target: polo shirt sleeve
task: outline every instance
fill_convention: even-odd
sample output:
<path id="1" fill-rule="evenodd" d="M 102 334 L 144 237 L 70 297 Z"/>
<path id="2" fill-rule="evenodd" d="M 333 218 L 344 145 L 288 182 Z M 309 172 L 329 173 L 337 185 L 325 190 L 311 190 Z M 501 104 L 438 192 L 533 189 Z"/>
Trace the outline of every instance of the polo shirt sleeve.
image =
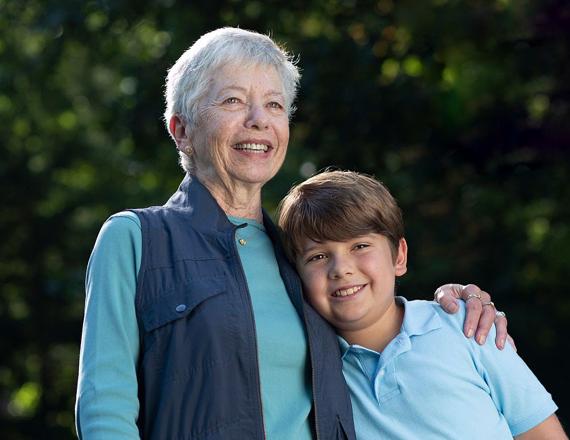
<path id="1" fill-rule="evenodd" d="M 475 348 L 479 353 L 480 365 L 477 366 L 489 387 L 491 397 L 498 409 L 502 413 L 506 420 L 513 436 L 521 434 L 533 428 L 542 422 L 556 411 L 557 407 L 550 395 L 525 363 L 508 343 L 503 350 L 499 350 L 494 346 L 495 330 L 494 325 L 489 334 L 487 344 L 480 346 L 473 342 Z"/>
<path id="2" fill-rule="evenodd" d="M 136 423 L 139 411 L 136 365 L 139 351 L 139 337 L 135 309 L 136 278 L 140 268 L 142 241 L 140 222 L 135 213 L 120 213 L 111 217 L 102 227 L 89 260 L 86 277 L 86 300 L 81 345 L 78 384 L 76 402 L 76 428 L 80 439 L 139 439 L 139 433 Z"/>

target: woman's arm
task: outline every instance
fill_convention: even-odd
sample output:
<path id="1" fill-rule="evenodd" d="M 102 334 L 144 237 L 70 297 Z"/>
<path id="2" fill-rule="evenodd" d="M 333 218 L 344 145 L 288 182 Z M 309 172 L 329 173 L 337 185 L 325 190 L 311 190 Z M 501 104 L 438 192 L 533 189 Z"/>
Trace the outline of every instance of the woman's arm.
<path id="1" fill-rule="evenodd" d="M 104 224 L 100 232 L 89 261 L 86 279 L 86 296 L 85 313 L 82 336 L 76 407 L 76 425 L 79 438 L 84 440 L 113 438 L 139 439 L 139 432 L 136 424 L 139 408 L 136 368 L 139 348 L 139 338 L 134 303 L 137 277 L 141 255 L 141 234 L 140 225 L 135 214 L 123 213 L 113 217 Z"/>
<path id="2" fill-rule="evenodd" d="M 435 291 L 434 298 L 442 307 L 447 313 L 454 314 L 459 310 L 457 300 L 461 299 L 466 302 L 467 315 L 464 324 L 464 334 L 468 337 L 475 336 L 475 340 L 481 345 L 485 344 L 489 331 L 495 322 L 496 332 L 495 344 L 499 349 L 503 349 L 507 338 L 515 350 L 514 342 L 507 333 L 507 320 L 505 316 L 496 314 L 496 310 L 491 301 L 491 297 L 488 293 L 481 290 L 478 286 L 471 284 L 464 286 L 460 284 L 447 284 L 440 287 Z"/>
<path id="3" fill-rule="evenodd" d="M 541 423 L 528 431 L 516 436 L 515 439 L 520 440 L 569 440 L 563 429 L 557 417 L 553 414 Z"/>

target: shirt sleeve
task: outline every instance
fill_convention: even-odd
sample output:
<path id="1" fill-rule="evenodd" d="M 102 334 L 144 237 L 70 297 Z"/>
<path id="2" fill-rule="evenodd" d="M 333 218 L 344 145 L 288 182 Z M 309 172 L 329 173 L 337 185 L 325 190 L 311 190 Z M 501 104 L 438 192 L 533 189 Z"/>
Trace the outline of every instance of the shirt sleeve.
<path id="1" fill-rule="evenodd" d="M 139 439 L 139 432 L 136 423 L 139 411 L 138 390 L 136 368 L 139 351 L 139 338 L 135 307 L 136 280 L 140 266 L 142 241 L 140 222 L 136 214 L 127 212 L 114 215 L 104 224 L 98 236 L 88 264 L 86 279 L 86 300 L 81 345 L 78 384 L 76 403 L 76 426 L 79 438 L 84 440 L 117 438 L 126 439 Z"/>
<path id="2" fill-rule="evenodd" d="M 480 356 L 480 362 L 479 369 L 490 390 L 491 397 L 506 420 L 513 436 L 521 434 L 538 425 L 558 409 L 551 396 L 522 359 L 507 342 L 503 350 L 497 349 L 494 344 L 495 336 L 495 330 L 494 325 L 489 334 L 487 343 L 482 347 L 475 344 Z"/>

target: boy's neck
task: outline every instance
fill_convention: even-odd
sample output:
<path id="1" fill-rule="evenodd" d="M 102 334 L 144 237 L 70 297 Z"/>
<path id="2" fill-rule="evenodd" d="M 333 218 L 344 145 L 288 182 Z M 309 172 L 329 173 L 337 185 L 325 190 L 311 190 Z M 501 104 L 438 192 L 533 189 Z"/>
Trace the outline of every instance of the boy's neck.
<path id="1" fill-rule="evenodd" d="M 404 306 L 397 304 L 394 300 L 379 320 L 377 320 L 374 324 L 363 329 L 355 330 L 338 330 L 338 334 L 343 338 L 351 345 L 355 344 L 381 353 L 384 349 L 400 332 L 404 316 Z"/>

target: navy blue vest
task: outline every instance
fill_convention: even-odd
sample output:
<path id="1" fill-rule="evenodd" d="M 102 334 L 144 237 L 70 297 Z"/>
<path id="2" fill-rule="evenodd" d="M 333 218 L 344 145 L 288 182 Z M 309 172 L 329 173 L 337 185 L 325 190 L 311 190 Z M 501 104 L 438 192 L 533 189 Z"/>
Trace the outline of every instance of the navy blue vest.
<path id="1" fill-rule="evenodd" d="M 139 397 L 140 405 L 138 424 L 142 439 L 260 440 L 264 437 L 254 318 L 246 280 L 234 241 L 236 226 L 231 223 L 205 187 L 188 174 L 177 191 L 164 206 L 133 210 L 140 218 L 142 229 L 142 256 L 136 291 L 136 309 L 141 341 L 138 368 Z M 302 299 L 300 279 L 285 257 L 279 241 L 277 229 L 264 212 L 264 225 L 274 244 L 280 272 L 292 302 L 305 323 L 310 350 L 314 403 L 312 417 L 317 438 L 322 440 L 355 439 L 350 400 L 347 387 L 342 376 L 340 354 L 335 334 L 322 318 Z"/>

